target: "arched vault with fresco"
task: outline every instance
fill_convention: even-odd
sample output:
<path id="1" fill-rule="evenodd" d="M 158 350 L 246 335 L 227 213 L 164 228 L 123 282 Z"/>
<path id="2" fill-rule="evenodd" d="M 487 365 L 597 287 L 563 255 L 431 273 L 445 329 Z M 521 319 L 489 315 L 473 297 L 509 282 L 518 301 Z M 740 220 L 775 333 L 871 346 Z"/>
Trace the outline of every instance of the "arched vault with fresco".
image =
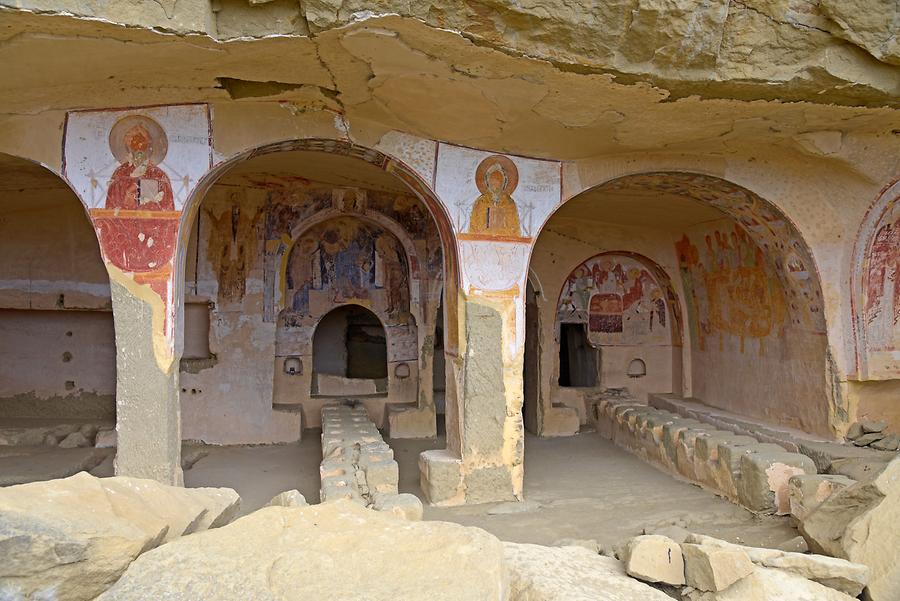
<path id="1" fill-rule="evenodd" d="M 434 338 L 445 281 L 445 255 L 441 232 L 429 208 L 404 181 L 375 164 L 385 155 L 355 151 L 345 145 L 298 141 L 255 151 L 230 162 L 205 184 L 202 199 L 191 208 L 190 231 L 183 244 L 183 351 L 180 377 L 183 437 L 221 443 L 282 442 L 299 439 L 302 428 L 319 427 L 322 405 L 351 398 L 365 405 L 373 422 L 396 438 L 436 435 L 433 375 Z M 361 377 L 353 370 L 324 368 L 326 356 L 357 353 L 362 341 L 375 342 L 382 336 L 388 369 L 382 377 Z M 361 307 L 376 318 L 374 323 L 353 311 L 331 313 L 339 307 Z"/>
<path id="2" fill-rule="evenodd" d="M 623 176 L 580 193 L 562 205 L 544 225 L 532 251 L 530 267 L 543 287 L 537 296 L 541 322 L 541 351 L 537 430 L 544 436 L 571 434 L 589 420 L 592 400 L 622 388 L 640 400 L 659 394 L 688 399 L 734 415 L 827 436 L 834 434 L 835 416 L 845 410 L 829 386 L 828 350 L 820 283 L 809 249 L 793 224 L 775 206 L 748 190 L 719 178 L 694 173 L 660 172 Z M 595 352 L 596 381 L 575 379 L 591 386 L 568 386 L 560 364 L 572 370 L 573 360 L 571 353 Z M 585 341 L 572 343 L 573 324 L 584 331 Z M 621 344 L 630 335 L 639 345 Z"/>
<path id="3" fill-rule="evenodd" d="M 861 227 L 856 243 L 853 272 L 850 279 L 856 352 L 856 373 L 849 383 L 849 392 L 856 418 L 862 420 L 885 420 L 891 424 L 900 423 L 900 405 L 897 401 L 900 390 L 900 185 L 900 184 L 897 180 L 883 189 L 869 211 Z"/>

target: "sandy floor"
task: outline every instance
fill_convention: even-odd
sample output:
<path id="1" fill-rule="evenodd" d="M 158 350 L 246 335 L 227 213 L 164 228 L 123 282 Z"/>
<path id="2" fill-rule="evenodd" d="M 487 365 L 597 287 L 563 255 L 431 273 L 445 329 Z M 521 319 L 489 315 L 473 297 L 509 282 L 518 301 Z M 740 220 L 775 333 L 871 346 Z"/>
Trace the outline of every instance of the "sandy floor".
<path id="1" fill-rule="evenodd" d="M 453 508 L 426 507 L 425 517 L 481 527 L 506 540 L 550 544 L 564 538 L 593 539 L 606 546 L 614 545 L 651 527 L 676 523 L 690 530 L 756 546 L 774 546 L 798 535 L 785 518 L 760 518 L 693 485 L 673 479 L 590 432 L 569 438 L 543 439 L 529 436 L 526 441 L 526 503 L 509 503 Z M 317 432 L 309 431 L 300 444 L 251 447 L 204 447 L 205 455 L 184 473 L 186 486 L 229 486 L 241 493 L 244 513 L 255 510 L 281 491 L 296 488 L 311 502 L 318 501 L 318 464 L 321 456 Z M 422 450 L 443 447 L 442 439 L 421 441 L 389 440 L 400 466 L 401 491 L 419 495 L 417 457 Z"/>

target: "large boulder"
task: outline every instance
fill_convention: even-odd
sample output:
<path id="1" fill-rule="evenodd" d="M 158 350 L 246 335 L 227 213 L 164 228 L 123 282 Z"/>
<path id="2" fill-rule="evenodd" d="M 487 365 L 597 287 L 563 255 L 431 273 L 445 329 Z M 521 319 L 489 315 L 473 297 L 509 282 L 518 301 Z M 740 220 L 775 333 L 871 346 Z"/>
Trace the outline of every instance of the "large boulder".
<path id="1" fill-rule="evenodd" d="M 510 601 L 672 601 L 666 594 L 628 576 L 622 563 L 615 559 L 603 556 L 582 547 L 545 547 L 540 545 L 508 543 L 504 544 L 510 587 Z M 471 595 L 460 599 L 476 599 Z"/>
<path id="2" fill-rule="evenodd" d="M 304 507 L 266 507 L 221 528 L 176 540 L 140 556 L 98 601 L 159 601 L 231 601 L 235 599 L 260 599 L 284 601 L 358 600 L 451 601 L 465 600 L 502 601 L 506 595 L 502 542 L 485 531 L 442 522 L 411 522 L 343 500 Z"/>
<path id="3" fill-rule="evenodd" d="M 178 536 L 224 524 L 236 514 L 240 499 L 231 489 L 185 489 L 163 485 L 151 480 L 120 477 L 100 479 L 83 472 L 65 479 L 31 483 L 0 489 L 0 577 L 0 598 L 51 598 L 57 601 L 92 599 L 111 585 L 138 555 Z"/>
<path id="4" fill-rule="evenodd" d="M 801 522 L 800 530 L 813 551 L 847 559 L 868 566 L 871 571 L 867 592 L 868 598 L 874 601 L 895 601 L 900 598 L 900 512 L 900 457 L 890 462 L 886 468 L 872 480 L 857 483 L 832 494 Z"/>

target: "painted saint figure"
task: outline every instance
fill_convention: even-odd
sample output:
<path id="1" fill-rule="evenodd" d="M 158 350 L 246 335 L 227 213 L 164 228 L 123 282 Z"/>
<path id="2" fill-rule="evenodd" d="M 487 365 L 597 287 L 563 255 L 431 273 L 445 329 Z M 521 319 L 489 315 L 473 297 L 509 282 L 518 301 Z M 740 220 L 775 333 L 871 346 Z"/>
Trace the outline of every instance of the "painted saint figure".
<path id="1" fill-rule="evenodd" d="M 518 171 L 514 163 L 509 158 L 499 155 L 493 155 L 483 160 L 476 169 L 476 185 L 481 193 L 472 207 L 469 226 L 469 233 L 493 236 L 508 236 L 517 237 L 522 236 L 517 206 L 511 195 L 518 184 Z"/>
<path id="2" fill-rule="evenodd" d="M 163 170 L 157 166 L 165 156 L 167 149 L 167 142 L 164 130 L 160 125 L 148 117 L 133 115 L 122 119 L 114 125 L 110 132 L 110 147 L 113 154 L 120 163 L 110 178 L 107 193 L 105 207 L 109 209 L 144 210 L 175 210 L 173 192 L 169 178 Z"/>

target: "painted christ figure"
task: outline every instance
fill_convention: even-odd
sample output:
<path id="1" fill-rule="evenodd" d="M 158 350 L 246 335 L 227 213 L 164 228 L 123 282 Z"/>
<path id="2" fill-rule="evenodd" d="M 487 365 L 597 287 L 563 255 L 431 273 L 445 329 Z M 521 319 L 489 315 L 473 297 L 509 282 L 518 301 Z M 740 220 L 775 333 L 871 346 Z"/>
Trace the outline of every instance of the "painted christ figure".
<path id="1" fill-rule="evenodd" d="M 481 193 L 473 205 L 470 218 L 469 232 L 475 234 L 484 234 L 492 236 L 521 236 L 521 229 L 517 207 L 511 195 L 518 183 L 518 173 L 514 163 L 507 157 L 496 155 L 483 159 L 476 170 L 476 185 Z"/>
<path id="2" fill-rule="evenodd" d="M 164 142 L 155 141 L 147 127 L 138 122 L 126 130 L 122 138 L 123 145 L 118 147 L 124 151 L 124 156 L 117 155 L 121 163 L 111 176 L 108 187 L 105 208 L 110 209 L 143 210 L 175 210 L 173 192 L 169 177 L 154 162 L 154 156 L 160 154 L 160 148 L 155 148 L 154 144 L 165 146 Z"/>

